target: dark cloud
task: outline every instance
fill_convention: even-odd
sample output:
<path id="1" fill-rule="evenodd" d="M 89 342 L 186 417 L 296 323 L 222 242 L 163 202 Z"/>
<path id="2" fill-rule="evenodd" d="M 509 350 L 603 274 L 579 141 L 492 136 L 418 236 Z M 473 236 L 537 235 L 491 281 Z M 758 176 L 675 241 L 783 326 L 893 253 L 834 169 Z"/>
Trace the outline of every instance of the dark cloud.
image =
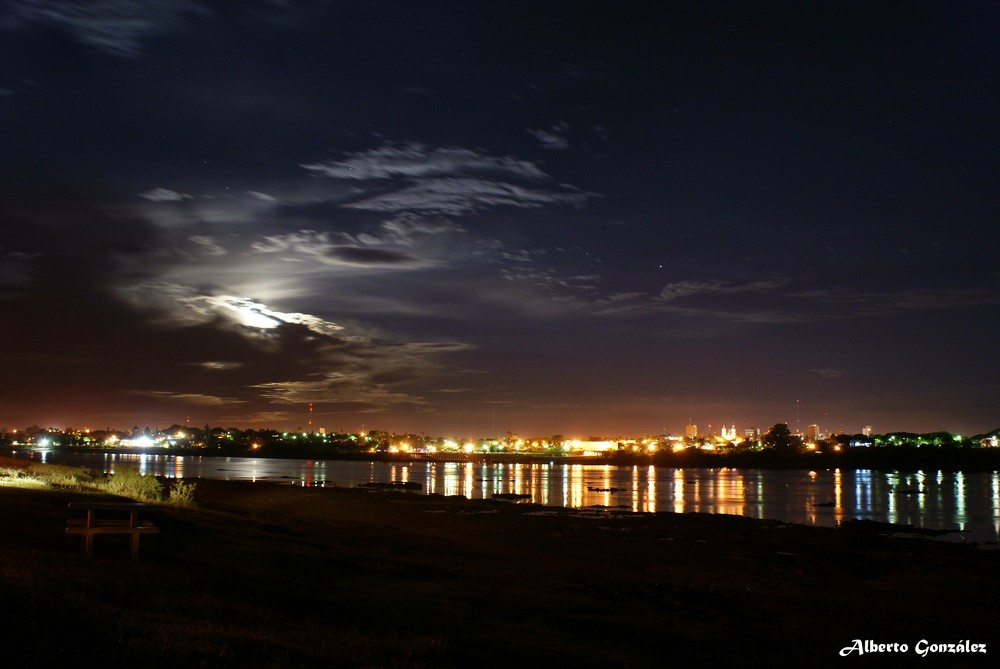
<path id="1" fill-rule="evenodd" d="M 360 266 L 412 264 L 416 259 L 403 253 L 375 248 L 351 247 L 338 247 L 331 249 L 328 253 L 328 257 L 336 261 L 351 264 L 356 264 Z"/>
<path id="2" fill-rule="evenodd" d="M 0 198 L 3 202 L 0 219 L 4 232 L 0 242 L 0 248 L 19 255 L 24 262 L 55 262 L 53 258 L 65 258 L 69 264 L 76 259 L 89 258 L 93 263 L 84 263 L 88 275 L 101 276 L 138 257 L 152 258 L 158 255 L 165 237 L 158 228 L 131 210 L 115 208 L 101 203 L 101 195 L 63 186 L 57 182 L 45 183 L 11 177 L 0 188 Z"/>
<path id="3" fill-rule="evenodd" d="M 182 412 L 254 412 L 269 404 L 293 402 L 317 388 L 326 388 L 325 401 L 334 401 L 334 389 L 357 406 L 382 411 L 397 401 L 419 406 L 422 396 L 393 390 L 393 377 L 410 382 L 433 375 L 433 366 L 426 362 L 442 353 L 432 348 L 417 350 L 354 328 L 349 330 L 311 314 L 278 311 L 252 299 L 224 294 L 227 275 L 235 272 L 239 283 L 253 277 L 253 265 L 244 266 L 211 235 L 188 236 L 188 254 L 168 241 L 183 239 L 125 210 L 98 206 L 78 195 L 22 187 L 6 193 L 3 223 L 8 260 L 0 277 L 7 289 L 0 299 L 0 307 L 13 316 L 0 327 L 0 344 L 7 381 L 27 398 L 18 403 L 19 410 L 55 417 L 66 410 L 58 405 L 81 407 L 72 387 L 99 379 L 103 390 L 90 396 L 86 406 L 101 402 L 128 411 L 166 416 L 180 422 Z M 343 266 L 392 266 L 413 261 L 407 254 L 386 249 L 329 245 L 321 235 L 300 233 L 289 238 L 270 238 L 271 251 L 299 250 Z"/>

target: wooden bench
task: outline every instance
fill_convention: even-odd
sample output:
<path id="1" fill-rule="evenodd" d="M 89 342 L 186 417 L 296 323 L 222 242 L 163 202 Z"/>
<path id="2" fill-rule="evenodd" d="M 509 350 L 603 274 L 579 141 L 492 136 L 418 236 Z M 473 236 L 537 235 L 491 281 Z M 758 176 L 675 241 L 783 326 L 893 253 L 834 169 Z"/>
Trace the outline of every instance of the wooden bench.
<path id="1" fill-rule="evenodd" d="M 89 557 L 93 557 L 93 542 L 95 534 L 130 534 L 130 551 L 132 560 L 138 559 L 141 534 L 156 534 L 160 531 L 151 521 L 139 519 L 140 512 L 151 507 L 145 504 L 132 503 L 70 502 L 67 507 L 71 511 L 85 511 L 85 517 L 72 517 L 67 520 L 66 534 L 82 534 L 85 554 Z"/>

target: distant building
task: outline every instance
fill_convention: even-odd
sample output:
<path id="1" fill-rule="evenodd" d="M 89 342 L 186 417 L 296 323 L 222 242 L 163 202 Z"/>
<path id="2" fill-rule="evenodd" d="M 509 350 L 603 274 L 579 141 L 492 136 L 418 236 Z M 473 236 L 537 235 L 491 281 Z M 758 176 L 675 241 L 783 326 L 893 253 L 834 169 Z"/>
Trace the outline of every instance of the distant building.
<path id="1" fill-rule="evenodd" d="M 684 433 L 686 438 L 696 438 L 698 435 L 698 430 L 697 425 L 692 423 L 688 423 L 685 427 Z"/>
<path id="2" fill-rule="evenodd" d="M 867 437 L 869 437 L 872 435 L 873 429 L 871 425 L 867 425 L 862 429 L 862 434 Z"/>
<path id="3" fill-rule="evenodd" d="M 756 427 L 751 427 L 744 430 L 744 436 L 749 439 L 755 440 L 760 438 L 760 429 Z"/>
<path id="4" fill-rule="evenodd" d="M 598 455 L 605 452 L 618 449 L 620 445 L 631 445 L 635 443 L 634 440 L 627 440 L 623 442 L 619 442 L 612 440 L 580 440 L 574 439 L 565 442 L 565 447 L 567 451 L 574 454 L 589 455 Z"/>
<path id="5" fill-rule="evenodd" d="M 819 433 L 819 426 L 816 424 L 811 424 L 806 427 L 806 440 L 814 442 L 818 439 Z"/>

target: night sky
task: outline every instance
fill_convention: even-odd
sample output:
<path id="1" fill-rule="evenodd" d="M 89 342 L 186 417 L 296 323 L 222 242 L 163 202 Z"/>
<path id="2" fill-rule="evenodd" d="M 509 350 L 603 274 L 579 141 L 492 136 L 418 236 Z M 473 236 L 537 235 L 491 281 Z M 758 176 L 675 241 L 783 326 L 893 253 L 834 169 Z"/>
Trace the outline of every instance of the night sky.
<path id="1" fill-rule="evenodd" d="M 998 261 L 1000 186 L 1000 4 L 993 2 L 500 2 L 7 0 L 0 12 L 0 427 L 165 427 L 171 424 L 303 428 L 312 402 L 315 427 L 348 431 L 379 429 L 459 437 L 678 433 L 690 419 L 702 429 L 819 423 L 821 431 L 947 430 L 969 434 L 1000 427 L 1000 275 Z"/>

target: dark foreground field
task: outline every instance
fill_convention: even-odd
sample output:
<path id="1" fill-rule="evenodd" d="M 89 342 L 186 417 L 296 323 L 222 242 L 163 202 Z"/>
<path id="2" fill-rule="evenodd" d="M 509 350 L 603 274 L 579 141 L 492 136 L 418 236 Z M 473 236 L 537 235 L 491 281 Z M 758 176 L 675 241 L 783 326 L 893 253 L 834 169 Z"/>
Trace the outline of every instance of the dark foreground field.
<path id="1" fill-rule="evenodd" d="M 122 537 L 98 537 L 96 558 L 83 558 L 78 538 L 65 536 L 66 502 L 95 495 L 81 492 L 0 487 L 0 632 L 3 666 L 110 667 L 558 667 L 815 666 L 994 666 L 1000 651 L 1000 553 L 916 538 L 889 538 L 887 527 L 812 528 L 727 516 L 555 511 L 538 507 L 388 492 L 307 488 L 204 480 L 197 483 L 197 509 L 159 507 L 153 514 L 162 533 L 143 538 L 141 561 L 130 563 Z M 966 640 L 987 645 L 988 654 L 919 657 L 912 648 L 923 638 L 933 643 Z M 909 645 L 908 653 L 839 657 L 838 651 L 858 638 Z"/>

